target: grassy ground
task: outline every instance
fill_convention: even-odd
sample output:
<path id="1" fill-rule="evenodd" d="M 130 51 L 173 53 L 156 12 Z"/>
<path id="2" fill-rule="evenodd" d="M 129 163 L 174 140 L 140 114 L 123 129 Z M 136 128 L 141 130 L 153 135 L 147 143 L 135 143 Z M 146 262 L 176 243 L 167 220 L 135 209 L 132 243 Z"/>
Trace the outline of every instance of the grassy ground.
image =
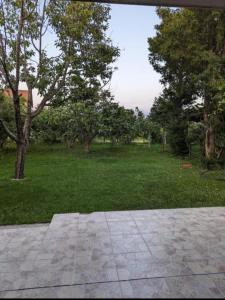
<path id="1" fill-rule="evenodd" d="M 33 146 L 28 154 L 26 166 L 26 179 L 20 183 L 10 179 L 13 173 L 14 159 L 15 155 L 14 151 L 8 151 L 0 154 L 0 224 L 16 224 L 42 222 L 50 221 L 54 213 L 77 212 L 85 213 L 95 211 L 122 210 L 150 209 L 212 206 L 225 206 L 225 171 L 215 171 L 202 174 L 200 166 L 197 159 L 193 160 L 193 169 L 181 169 L 182 161 L 168 153 L 162 153 L 160 146 L 154 145 L 150 148 L 146 145 L 115 146 L 95 144 L 90 154 L 83 154 L 80 149 L 70 151 L 61 145 L 57 146 Z"/>

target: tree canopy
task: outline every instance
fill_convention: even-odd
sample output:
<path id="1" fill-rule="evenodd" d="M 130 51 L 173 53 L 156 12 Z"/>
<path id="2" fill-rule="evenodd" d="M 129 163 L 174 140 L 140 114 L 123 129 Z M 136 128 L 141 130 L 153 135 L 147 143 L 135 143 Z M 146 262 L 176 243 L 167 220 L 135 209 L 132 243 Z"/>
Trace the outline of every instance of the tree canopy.
<path id="1" fill-rule="evenodd" d="M 225 67 L 225 11 L 190 9 L 176 9 L 158 8 L 157 13 L 161 20 L 160 24 L 156 26 L 156 36 L 148 40 L 149 44 L 149 60 L 155 70 L 161 74 L 161 81 L 165 88 L 164 92 L 160 98 L 155 103 L 153 110 L 157 109 L 161 117 L 166 114 L 171 115 L 174 121 L 170 122 L 170 126 L 177 133 L 183 126 L 181 120 L 185 120 L 185 112 L 188 106 L 190 109 L 202 100 L 202 117 L 204 124 L 204 150 L 206 159 L 211 159 L 215 157 L 217 148 L 216 141 L 215 118 L 218 122 L 218 117 L 215 117 L 217 109 L 220 99 L 224 97 L 221 93 L 221 84 L 223 87 L 225 79 L 224 75 Z M 164 102 L 163 108 L 164 114 L 160 108 Z M 177 127 L 175 123 L 180 119 Z M 180 138 L 186 135 L 181 133 Z M 162 118 L 167 122 L 168 118 Z M 170 95 L 168 101 L 168 90 Z M 165 105 L 169 105 L 166 109 Z"/>

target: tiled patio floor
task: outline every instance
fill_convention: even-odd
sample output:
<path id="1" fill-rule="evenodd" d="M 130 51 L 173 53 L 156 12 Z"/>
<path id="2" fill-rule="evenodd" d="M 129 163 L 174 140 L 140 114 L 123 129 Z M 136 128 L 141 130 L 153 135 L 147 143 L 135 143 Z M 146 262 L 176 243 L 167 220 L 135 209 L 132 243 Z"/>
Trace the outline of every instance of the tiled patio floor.
<path id="1" fill-rule="evenodd" d="M 194 209 L 152 210 L 116 212 L 102 212 L 85 215 L 76 213 L 68 214 L 54 215 L 51 223 L 46 225 L 12 226 L 0 226 L 0 298 L 9 297 L 13 298 L 24 297 L 81 298 L 85 297 L 96 298 L 144 297 L 151 298 L 173 298 L 177 297 L 200 298 L 206 297 L 215 298 L 225 298 L 225 208 L 202 208 Z"/>

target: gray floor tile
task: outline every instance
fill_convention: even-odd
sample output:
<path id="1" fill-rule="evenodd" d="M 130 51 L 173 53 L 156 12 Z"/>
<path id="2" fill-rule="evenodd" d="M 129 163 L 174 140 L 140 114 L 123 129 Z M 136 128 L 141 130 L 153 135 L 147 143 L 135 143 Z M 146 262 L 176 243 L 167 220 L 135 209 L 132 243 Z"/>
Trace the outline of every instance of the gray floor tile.
<path id="1" fill-rule="evenodd" d="M 45 240 L 42 244 L 38 254 L 36 258 L 38 260 L 46 259 L 47 260 L 54 259 L 73 258 L 75 257 L 75 242 L 76 238 L 69 238 L 65 239 L 61 239 Z"/>
<path id="2" fill-rule="evenodd" d="M 133 219 L 131 213 L 128 211 L 120 211 L 116 212 L 106 212 L 105 214 L 107 221 L 132 221 Z"/>
<path id="3" fill-rule="evenodd" d="M 99 222 L 106 222 L 106 217 L 104 212 L 92 212 L 94 213 L 86 214 L 80 214 L 79 217 L 79 223 L 88 222 L 98 223 Z"/>
<path id="4" fill-rule="evenodd" d="M 225 297 L 225 231 L 225 208 L 187 209 L 157 210 L 114 212 L 100 212 L 89 214 L 59 214 L 54 216 L 50 225 L 45 224 L 14 226 L 0 226 L 0 297 L 41 298 L 45 297 L 54 298 L 66 297 L 71 298 L 104 298 L 135 297 L 168 298 L 188 297 L 192 298 L 209 297 Z M 23 291 L 14 291 L 19 289 L 26 289 Z"/>
<path id="5" fill-rule="evenodd" d="M 44 238 L 44 240 L 61 239 L 68 239 L 72 237 L 76 237 L 78 234 L 78 223 L 69 223 L 71 224 L 65 223 L 57 223 L 56 226 L 50 226 Z"/>
<path id="6" fill-rule="evenodd" d="M 20 272 L 33 271 L 34 267 L 34 260 L 27 260 L 23 261 L 24 260 L 20 261 L 14 261 L 0 262 L 0 274 L 5 273 L 10 273 L 14 272 L 16 273 Z"/>
<path id="7" fill-rule="evenodd" d="M 223 295 L 225 298 L 225 275 L 224 273 L 222 274 L 209 274 L 208 277 L 211 281 L 213 281 L 216 286 L 220 291 Z"/>
<path id="8" fill-rule="evenodd" d="M 27 299 L 31 299 L 50 298 L 56 299 L 57 297 L 57 288 L 40 288 L 36 289 L 31 289 L 15 291 L 2 292 L 2 294 L 0 291 L 0 298 L 5 299 Z"/>
<path id="9" fill-rule="evenodd" d="M 115 234 L 139 234 L 139 232 L 137 228 L 136 223 L 133 221 L 108 221 L 109 230 L 112 235 Z"/>
<path id="10" fill-rule="evenodd" d="M 147 233 L 157 233 L 159 234 L 167 232 L 174 230 L 174 225 L 172 224 L 168 224 L 163 226 L 162 223 L 161 223 L 157 221 L 150 221 L 145 219 L 143 220 L 136 220 L 137 227 L 139 231 L 140 232 L 144 234 Z"/>
<path id="11" fill-rule="evenodd" d="M 61 298 L 117 298 L 121 298 L 121 292 L 119 282 L 115 282 L 111 283 L 105 283 L 91 284 L 72 286 L 45 288 L 32 289 L 19 291 L 12 291 L 8 292 L 0 293 L 0 298 L 56 298 L 54 299 Z"/>
<path id="12" fill-rule="evenodd" d="M 192 274 L 192 271 L 186 262 L 172 262 L 164 260 L 160 261 L 148 253 L 142 253 L 136 253 L 122 254 L 115 256 L 115 258 L 119 279 L 120 280 L 125 280 L 138 279 L 159 277 L 176 276 L 184 275 L 188 275 Z"/>
<path id="13" fill-rule="evenodd" d="M 36 272 L 25 271 L 21 272 L 5 273 L 0 273 L 0 289 L 1 291 L 21 289 L 35 288 L 44 287 L 58 286 L 68 284 L 72 284 L 73 282 L 73 272 L 68 271 L 52 272 L 47 271 L 43 272 Z"/>
<path id="14" fill-rule="evenodd" d="M 138 252 L 148 252 L 148 249 L 141 235 L 131 235 L 123 234 L 120 234 L 111 236 L 113 253 L 117 254 L 121 253 Z"/>
<path id="15" fill-rule="evenodd" d="M 73 282 L 77 284 L 87 283 L 104 282 L 114 281 L 118 281 L 118 276 L 116 268 L 116 266 L 113 255 L 97 255 L 89 256 L 83 255 L 85 256 L 78 256 L 75 260 L 75 264 Z"/>
<path id="16" fill-rule="evenodd" d="M 84 235 L 82 236 L 89 235 L 97 236 L 108 235 L 109 233 L 109 231 L 108 226 L 106 221 L 104 222 L 99 222 L 89 221 L 87 222 L 82 222 L 78 224 L 77 234 L 78 233 L 80 235 Z"/>
<path id="17" fill-rule="evenodd" d="M 112 282 L 108 283 L 88 284 L 85 287 L 85 297 L 90 298 L 121 298 L 121 296 L 122 296 L 120 287 L 119 282 Z"/>
<path id="18" fill-rule="evenodd" d="M 120 282 L 122 292 L 122 296 L 125 298 L 137 298 L 135 299 L 142 298 L 169 298 L 172 296 L 167 285 L 165 281 L 165 279 L 160 279 L 156 278 L 158 279 L 149 279 L 133 280 Z M 181 294 L 177 293 L 177 297 L 181 296 L 179 295 Z"/>
<path id="19" fill-rule="evenodd" d="M 66 213 L 64 214 L 55 214 L 52 219 L 50 226 L 51 226 L 57 223 L 69 223 L 69 224 L 73 223 L 77 223 L 77 222 L 79 218 L 79 213 Z"/>
<path id="20" fill-rule="evenodd" d="M 101 235 L 103 236 L 86 237 L 82 236 L 78 237 L 74 240 L 74 244 L 75 250 L 76 255 L 82 255 L 82 256 L 86 255 L 88 256 L 97 255 L 112 254 L 113 252 L 112 242 L 110 236 L 108 235 Z"/>
<path id="21" fill-rule="evenodd" d="M 34 267 L 33 269 L 38 272 L 61 272 L 65 271 L 69 272 L 71 271 L 72 273 L 75 267 L 75 262 L 74 258 L 70 258 L 64 257 L 62 258 L 55 258 L 48 260 L 36 260 L 34 263 Z"/>
<path id="22" fill-rule="evenodd" d="M 187 277 L 167 278 L 165 280 L 169 288 L 170 292 L 174 294 L 179 293 L 181 296 L 181 298 L 222 298 L 223 296 L 219 289 L 218 289 L 213 281 L 207 276 L 185 276 Z"/>
<path id="23" fill-rule="evenodd" d="M 131 211 L 130 214 L 133 218 L 135 220 L 142 220 L 146 219 L 148 220 L 157 221 L 158 219 L 158 217 L 156 215 L 154 210 L 139 210 L 137 211 Z"/>
<path id="24" fill-rule="evenodd" d="M 214 259 L 206 259 L 202 260 L 193 262 L 188 262 L 188 266 L 192 269 L 194 275 L 195 274 L 201 274 L 220 273 L 225 273 L 225 261 L 218 260 Z"/>

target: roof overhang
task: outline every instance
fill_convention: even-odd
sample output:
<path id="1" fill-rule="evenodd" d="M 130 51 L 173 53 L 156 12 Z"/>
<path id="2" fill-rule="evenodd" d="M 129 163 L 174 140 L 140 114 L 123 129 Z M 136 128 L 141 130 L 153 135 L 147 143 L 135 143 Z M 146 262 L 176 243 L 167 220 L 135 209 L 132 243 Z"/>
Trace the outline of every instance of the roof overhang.
<path id="1" fill-rule="evenodd" d="M 96 0 L 98 1 L 92 0 L 81 0 L 79 1 L 94 2 L 107 3 L 118 4 L 122 4 L 141 5 L 158 6 L 179 7 L 185 7 L 206 8 L 225 9 L 225 0 Z"/>

